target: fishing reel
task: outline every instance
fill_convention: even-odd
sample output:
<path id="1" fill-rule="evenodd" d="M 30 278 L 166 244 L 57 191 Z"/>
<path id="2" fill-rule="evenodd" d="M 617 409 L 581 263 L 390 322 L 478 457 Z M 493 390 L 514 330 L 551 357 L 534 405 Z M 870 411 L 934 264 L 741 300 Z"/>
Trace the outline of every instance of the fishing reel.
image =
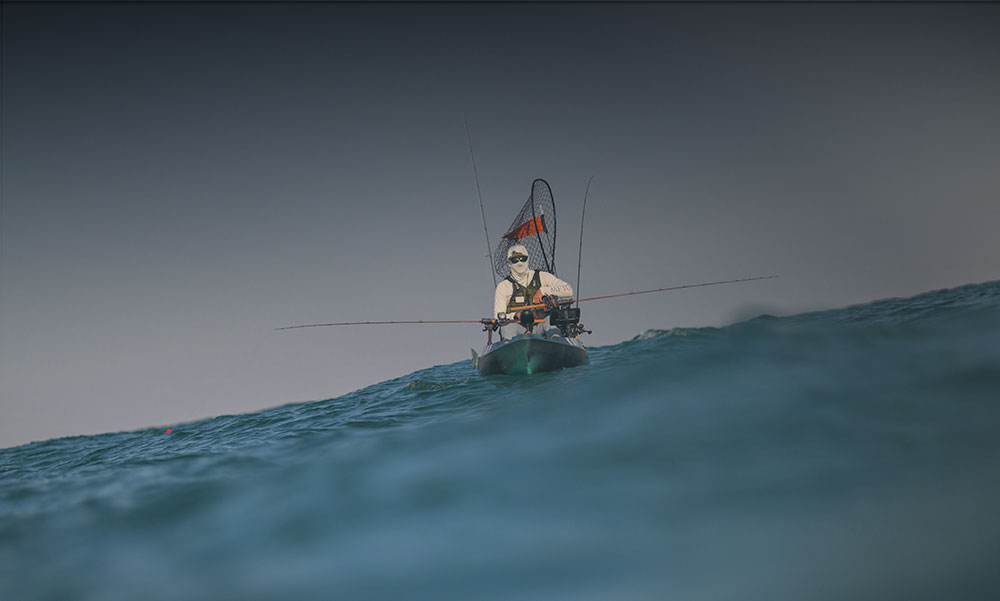
<path id="1" fill-rule="evenodd" d="M 508 325 L 512 323 L 517 323 L 529 331 L 535 324 L 544 319 L 545 312 L 539 309 L 523 309 L 518 311 L 515 319 L 500 318 L 493 320 L 482 320 L 484 324 L 484 331 L 495 330 L 502 326 Z"/>
<path id="2" fill-rule="evenodd" d="M 493 340 L 493 332 L 497 331 L 501 326 L 506 324 L 500 322 L 505 320 L 494 319 L 488 318 L 480 319 L 480 322 L 483 326 L 483 331 L 488 333 L 487 345 L 492 344 Z"/>
<path id="3" fill-rule="evenodd" d="M 576 337 L 583 333 L 591 334 L 592 332 L 586 329 L 584 325 L 579 322 L 580 318 L 580 311 L 579 307 L 572 307 L 572 301 L 556 302 L 554 308 L 548 310 L 550 322 L 553 326 L 558 328 L 564 337 Z"/>
<path id="4" fill-rule="evenodd" d="M 521 310 L 518 315 L 517 322 L 529 332 L 533 328 L 536 322 L 541 316 L 536 313 L 536 310 Z"/>

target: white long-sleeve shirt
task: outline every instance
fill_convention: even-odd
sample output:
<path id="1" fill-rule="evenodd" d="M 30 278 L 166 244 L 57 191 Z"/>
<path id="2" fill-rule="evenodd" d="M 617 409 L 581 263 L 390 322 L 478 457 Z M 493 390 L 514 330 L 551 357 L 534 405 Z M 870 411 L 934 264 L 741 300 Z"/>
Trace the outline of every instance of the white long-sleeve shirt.
<path id="1" fill-rule="evenodd" d="M 574 293 L 571 285 L 561 280 L 548 272 L 540 271 L 539 276 L 542 295 L 556 296 L 561 298 L 572 297 Z M 505 278 L 496 286 L 494 302 L 494 315 L 498 317 L 512 318 L 514 313 L 507 313 L 507 306 L 514 291 L 514 288 L 510 281 Z M 529 270 L 523 279 L 514 274 L 511 276 L 522 285 L 526 286 L 534 276 L 534 271 Z"/>

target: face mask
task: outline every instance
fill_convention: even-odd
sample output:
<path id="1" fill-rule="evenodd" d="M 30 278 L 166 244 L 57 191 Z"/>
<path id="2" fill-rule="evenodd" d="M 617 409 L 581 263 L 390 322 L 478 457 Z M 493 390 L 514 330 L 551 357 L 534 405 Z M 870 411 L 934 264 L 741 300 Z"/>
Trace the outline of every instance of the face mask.
<path id="1" fill-rule="evenodd" d="M 511 271 L 517 276 L 522 277 L 530 271 L 529 265 L 529 261 L 520 261 L 511 264 Z"/>

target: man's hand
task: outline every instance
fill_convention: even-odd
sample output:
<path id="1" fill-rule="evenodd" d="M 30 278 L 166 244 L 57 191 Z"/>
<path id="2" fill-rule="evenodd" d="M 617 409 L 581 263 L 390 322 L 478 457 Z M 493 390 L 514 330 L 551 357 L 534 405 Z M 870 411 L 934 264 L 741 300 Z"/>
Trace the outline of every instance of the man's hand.
<path id="1" fill-rule="evenodd" d="M 532 298 L 532 304 L 542 304 L 543 300 L 542 301 L 543 294 L 542 296 L 541 290 L 537 290 L 534 294 Z"/>

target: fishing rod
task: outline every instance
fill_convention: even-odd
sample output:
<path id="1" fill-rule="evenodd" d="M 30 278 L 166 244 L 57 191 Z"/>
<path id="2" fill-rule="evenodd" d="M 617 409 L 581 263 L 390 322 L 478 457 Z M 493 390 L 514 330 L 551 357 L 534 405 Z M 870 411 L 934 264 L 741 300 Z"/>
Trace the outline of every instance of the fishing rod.
<path id="1" fill-rule="evenodd" d="M 579 295 L 580 287 L 580 279 L 582 256 L 582 248 L 584 224 L 587 199 L 589 193 L 589 189 L 594 176 L 591 176 L 586 187 L 581 219 L 580 240 L 579 245 L 578 256 L 577 285 L 575 291 L 577 295 Z"/>
<path id="2" fill-rule="evenodd" d="M 486 238 L 488 254 L 487 256 L 490 263 L 490 270 L 493 281 L 494 289 L 497 285 L 496 277 L 492 253 L 492 249 L 489 238 L 483 202 L 473 149 L 469 128 L 467 120 L 464 120 L 465 129 L 469 145 L 470 154 L 472 161 L 477 192 L 483 221 L 484 231 Z"/>
<path id="3" fill-rule="evenodd" d="M 636 291 L 584 298 L 579 298 L 572 302 L 580 302 L 598 300 L 650 293 L 708 286 L 772 279 L 781 277 L 777 275 L 770 275 L 768 276 L 762 276 L 721 281 L 694 284 L 690 284 L 646 290 Z M 520 310 L 547 308 L 544 303 L 519 307 Z"/>
<path id="4" fill-rule="evenodd" d="M 488 319 L 481 319 L 479 320 L 417 320 L 375 321 L 345 322 L 299 325 L 276 328 L 275 331 L 305 328 L 335 326 L 364 325 L 416 324 L 457 324 L 476 323 L 484 325 L 492 324 L 496 320 Z"/>
<path id="5" fill-rule="evenodd" d="M 395 321 L 377 321 L 343 322 L 289 326 L 278 328 L 275 331 L 305 328 L 335 326 L 364 325 L 422 324 L 468 324 L 475 323 L 490 328 L 501 322 L 509 322 L 513 320 L 485 318 L 477 320 L 417 320 Z M 763 276 L 676 286 L 591 297 L 565 301 L 568 303 L 589 301 L 674 290 L 753 281 L 778 278 L 778 275 Z M 534 309 L 549 308 L 546 304 L 537 304 L 519 307 L 519 311 Z"/>

